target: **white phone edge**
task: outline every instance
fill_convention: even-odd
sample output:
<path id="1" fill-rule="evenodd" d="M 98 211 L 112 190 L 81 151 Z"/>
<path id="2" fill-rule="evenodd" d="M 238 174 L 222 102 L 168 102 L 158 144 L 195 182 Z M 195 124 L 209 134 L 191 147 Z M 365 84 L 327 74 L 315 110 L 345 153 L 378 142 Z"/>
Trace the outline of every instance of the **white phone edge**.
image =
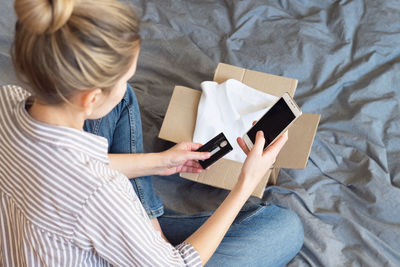
<path id="1" fill-rule="evenodd" d="M 289 94 L 287 92 L 282 95 L 282 97 L 277 100 L 271 107 L 277 103 L 281 98 L 283 98 L 295 116 L 294 120 L 289 124 L 287 126 L 271 143 L 270 145 L 274 143 L 279 137 L 287 131 L 287 130 L 297 119 L 299 117 L 303 114 L 301 110 Z M 251 130 L 252 126 L 246 133 L 242 138 L 249 150 L 251 150 L 254 144 L 253 143 L 250 139 L 247 134 L 247 132 Z M 263 114 L 262 118 L 269 110 L 267 112 Z"/>

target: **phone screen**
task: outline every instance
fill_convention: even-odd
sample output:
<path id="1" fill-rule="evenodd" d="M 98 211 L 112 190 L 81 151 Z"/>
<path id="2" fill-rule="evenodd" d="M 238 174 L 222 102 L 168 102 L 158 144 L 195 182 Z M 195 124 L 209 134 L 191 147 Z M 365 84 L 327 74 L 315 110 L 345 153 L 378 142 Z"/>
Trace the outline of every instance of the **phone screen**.
<path id="1" fill-rule="evenodd" d="M 265 115 L 246 133 L 254 145 L 255 141 L 255 138 L 257 131 L 262 130 L 264 133 L 265 141 L 264 149 L 289 125 L 295 118 L 295 116 L 282 97 L 275 105 L 271 107 Z"/>

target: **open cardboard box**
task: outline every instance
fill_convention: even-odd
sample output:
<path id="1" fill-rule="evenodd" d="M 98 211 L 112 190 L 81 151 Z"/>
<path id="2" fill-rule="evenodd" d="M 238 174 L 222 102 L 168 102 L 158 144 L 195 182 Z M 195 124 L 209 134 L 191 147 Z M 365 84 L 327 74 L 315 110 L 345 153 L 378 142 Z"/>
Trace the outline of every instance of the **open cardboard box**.
<path id="1" fill-rule="evenodd" d="M 289 139 L 278 156 L 273 169 L 270 169 L 255 190 L 252 195 L 261 198 L 268 181 L 275 185 L 280 168 L 305 169 L 320 118 L 320 114 L 308 114 L 304 113 L 289 129 Z M 159 138 L 176 143 L 184 141 L 192 141 L 197 115 L 198 105 L 202 91 L 196 90 L 181 86 L 176 86 L 173 93 L 159 134 Z M 218 83 L 222 83 L 231 78 L 238 80 L 249 86 L 264 92 L 280 97 L 287 91 L 293 98 L 297 85 L 297 80 L 254 71 L 230 65 L 219 63 L 215 72 L 214 81 Z M 236 183 L 241 170 L 242 163 L 229 160 L 223 158 L 212 165 L 210 169 L 199 174 L 187 173 L 180 173 L 181 177 L 198 182 L 225 189 L 231 190 Z"/>

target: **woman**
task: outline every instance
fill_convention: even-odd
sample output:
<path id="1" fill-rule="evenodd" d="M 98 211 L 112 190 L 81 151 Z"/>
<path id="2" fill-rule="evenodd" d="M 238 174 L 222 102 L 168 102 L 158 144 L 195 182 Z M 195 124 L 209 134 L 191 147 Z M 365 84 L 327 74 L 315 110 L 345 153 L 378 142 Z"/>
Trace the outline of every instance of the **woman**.
<path id="1" fill-rule="evenodd" d="M 113 0 L 15 0 L 15 8 L 18 18 L 12 50 L 13 63 L 17 74 L 27 85 L 28 91 L 16 86 L 3 86 L 0 91 L 0 185 L 1 201 L 0 224 L 1 235 L 0 266 L 171 266 L 179 265 L 198 266 L 203 264 L 232 266 L 245 264 L 249 266 L 284 265 L 299 251 L 303 241 L 303 231 L 300 221 L 294 213 L 275 205 L 260 205 L 239 211 L 273 162 L 287 139 L 286 134 L 268 149 L 263 151 L 264 138 L 262 132 L 258 132 L 254 148 L 249 152 L 239 137 L 238 142 L 248 156 L 244 164 L 237 184 L 217 210 L 210 216 L 170 215 L 161 216 L 163 212 L 162 204 L 154 193 L 149 175 L 169 175 L 180 171 L 201 172 L 197 160 L 209 158 L 209 153 L 193 152 L 202 145 L 194 143 L 181 143 L 164 152 L 143 154 L 140 116 L 134 92 L 127 82 L 135 72 L 140 48 L 139 23 L 130 7 Z"/>

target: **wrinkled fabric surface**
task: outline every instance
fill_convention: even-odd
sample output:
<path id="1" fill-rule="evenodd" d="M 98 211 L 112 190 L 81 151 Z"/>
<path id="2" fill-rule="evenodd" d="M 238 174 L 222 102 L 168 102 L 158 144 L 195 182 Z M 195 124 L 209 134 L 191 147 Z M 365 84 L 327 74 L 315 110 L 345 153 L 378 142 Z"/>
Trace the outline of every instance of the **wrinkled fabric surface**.
<path id="1" fill-rule="evenodd" d="M 202 0 L 130 0 L 137 6 L 139 15 L 142 19 L 142 46 L 137 73 L 130 82 L 136 91 L 141 108 L 146 151 L 161 151 L 173 145 L 157 138 L 174 86 L 181 85 L 199 89 L 201 81 L 212 80 L 218 61 L 264 72 L 299 79 L 295 99 L 305 113 L 321 113 L 321 120 L 306 170 L 281 170 L 277 185 L 266 188 L 263 200 L 289 207 L 301 217 L 305 231 L 305 242 L 301 251 L 288 266 L 400 266 L 400 260 L 400 71 L 400 3 L 396 0 L 312 1 L 269 1 L 247 0 L 240 1 Z M 155 179 L 156 190 L 161 194 L 166 206 L 186 212 L 214 209 L 226 195 L 226 191 L 182 179 L 175 175 L 171 177 L 159 177 Z M 0 2 L 0 80 L 2 84 L 16 82 L 9 55 L 15 18 L 11 0 Z"/>
<path id="2" fill-rule="evenodd" d="M 213 138 L 222 132 L 232 147 L 232 151 L 225 155 L 223 158 L 243 163 L 246 159 L 246 155 L 235 140 L 238 136 L 242 137 L 251 127 L 253 121 L 258 120 L 270 109 L 279 98 L 275 96 L 255 89 L 237 80 L 229 79 L 221 84 L 211 81 L 206 81 L 201 83 L 202 94 L 198 105 L 196 122 L 193 134 L 193 141 L 201 144 L 205 144 Z"/>

